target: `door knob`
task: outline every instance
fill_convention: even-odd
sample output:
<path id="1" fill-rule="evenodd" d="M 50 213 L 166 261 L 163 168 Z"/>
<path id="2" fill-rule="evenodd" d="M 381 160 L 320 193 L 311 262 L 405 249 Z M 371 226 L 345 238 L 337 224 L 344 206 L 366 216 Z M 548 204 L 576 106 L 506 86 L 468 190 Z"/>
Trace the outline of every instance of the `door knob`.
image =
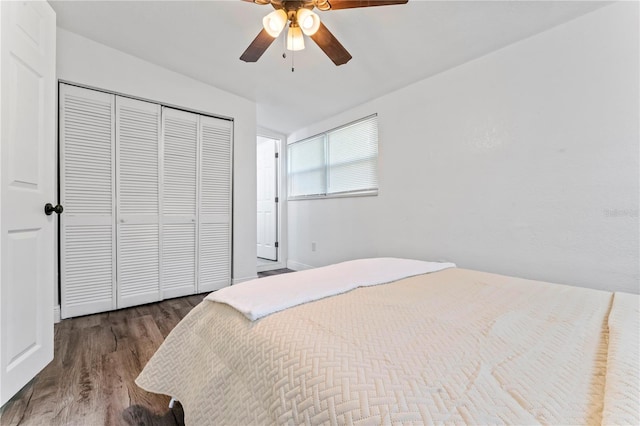
<path id="1" fill-rule="evenodd" d="M 47 203 L 44 207 L 44 211 L 46 215 L 50 215 L 55 212 L 59 215 L 63 212 L 63 207 L 59 204 L 54 207 L 51 203 Z"/>

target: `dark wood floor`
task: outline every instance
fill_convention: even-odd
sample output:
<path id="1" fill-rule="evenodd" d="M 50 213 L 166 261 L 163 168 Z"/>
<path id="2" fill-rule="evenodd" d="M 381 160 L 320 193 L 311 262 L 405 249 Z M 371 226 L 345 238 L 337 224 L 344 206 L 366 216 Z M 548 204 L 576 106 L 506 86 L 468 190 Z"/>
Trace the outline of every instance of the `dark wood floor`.
<path id="1" fill-rule="evenodd" d="M 65 320 L 55 325 L 54 360 L 2 408 L 0 422 L 1 426 L 16 425 L 183 425 L 183 413 L 178 403 L 173 410 L 168 409 L 169 397 L 146 392 L 135 385 L 134 380 L 167 335 L 184 316 L 207 295 L 203 294 L 169 300 L 137 307 Z M 259 276 L 272 275 L 277 272 L 270 271 Z M 286 269 L 276 273 L 292 272 Z"/>
<path id="2" fill-rule="evenodd" d="M 284 273 L 293 272 L 292 270 L 288 269 L 284 268 L 286 269 L 278 269 L 269 271 L 259 272 L 258 275 L 260 278 L 268 276 L 281 274 Z"/>

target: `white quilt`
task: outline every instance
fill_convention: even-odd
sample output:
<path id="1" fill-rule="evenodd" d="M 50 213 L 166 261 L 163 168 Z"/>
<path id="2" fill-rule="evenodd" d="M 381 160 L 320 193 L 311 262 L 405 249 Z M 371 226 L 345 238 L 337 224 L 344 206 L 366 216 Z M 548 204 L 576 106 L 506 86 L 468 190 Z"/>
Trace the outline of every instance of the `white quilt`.
<path id="1" fill-rule="evenodd" d="M 187 425 L 310 424 L 613 424 L 639 424 L 637 374 L 638 345 L 627 340 L 640 325 L 637 312 L 638 297 L 532 281 L 450 267 L 440 272 L 412 277 L 389 284 L 367 287 L 296 306 L 253 321 L 226 304 L 203 301 L 174 329 L 137 379 L 138 385 L 150 391 L 174 396 L 183 403 Z M 614 350 L 607 342 L 617 342 Z"/>
<path id="2" fill-rule="evenodd" d="M 603 419 L 602 423 L 606 425 L 640 425 L 640 358 L 638 351 L 640 344 L 640 325 L 638 321 L 640 314 L 639 296 L 635 295 L 616 292 L 608 319 L 608 330 L 607 367 Z"/>

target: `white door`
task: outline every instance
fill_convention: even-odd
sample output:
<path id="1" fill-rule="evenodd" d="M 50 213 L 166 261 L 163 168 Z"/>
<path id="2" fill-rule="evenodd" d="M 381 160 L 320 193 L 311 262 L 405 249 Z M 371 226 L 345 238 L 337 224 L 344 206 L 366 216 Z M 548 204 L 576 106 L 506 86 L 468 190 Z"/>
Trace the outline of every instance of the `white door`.
<path id="1" fill-rule="evenodd" d="M 160 199 L 159 195 L 160 157 L 159 143 L 160 137 L 160 106 L 152 103 L 116 96 L 116 140 L 117 248 L 116 252 L 117 284 L 117 307 L 122 308 L 161 300 L 160 279 L 160 228 L 159 221 Z"/>
<path id="2" fill-rule="evenodd" d="M 199 115 L 170 108 L 163 107 L 162 114 L 163 148 L 162 209 L 162 274 L 162 297 L 167 298 L 187 295 L 196 293 L 196 251 L 197 217 L 198 135 L 199 131 L 198 127 Z"/>
<path id="3" fill-rule="evenodd" d="M 200 201 L 198 219 L 198 244 L 199 248 L 198 273 L 198 292 L 213 291 L 231 284 L 232 198 L 232 157 L 233 125 L 232 121 L 203 116 L 200 116 L 200 161 L 199 166 L 200 174 L 199 197 Z"/>
<path id="4" fill-rule="evenodd" d="M 54 233 L 57 215 L 44 215 L 44 205 L 48 203 L 56 204 L 55 193 L 55 14 L 47 2 L 16 2 L 0 1 L 0 74 L 1 78 L 0 97 L 0 272 L 0 404 L 1 406 L 53 359 L 54 254 Z"/>
<path id="5" fill-rule="evenodd" d="M 277 237 L 277 204 L 276 200 L 277 188 L 276 172 L 277 152 L 277 140 L 258 136 L 257 139 L 257 257 L 277 261 L 277 249 L 276 245 Z"/>
<path id="6" fill-rule="evenodd" d="M 115 225 L 115 130 L 114 121 L 115 95 L 73 86 L 60 84 L 59 93 L 60 198 L 65 210 L 60 219 L 60 265 L 61 289 L 61 317 L 66 318 L 116 309 Z"/>

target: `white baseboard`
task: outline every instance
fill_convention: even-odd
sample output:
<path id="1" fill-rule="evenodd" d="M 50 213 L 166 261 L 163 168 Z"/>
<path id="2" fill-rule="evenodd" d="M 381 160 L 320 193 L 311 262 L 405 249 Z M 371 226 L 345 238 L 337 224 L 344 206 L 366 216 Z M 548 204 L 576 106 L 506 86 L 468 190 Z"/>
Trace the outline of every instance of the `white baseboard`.
<path id="1" fill-rule="evenodd" d="M 60 305 L 55 305 L 54 308 L 54 323 L 59 323 L 61 320 L 61 312 Z"/>
<path id="2" fill-rule="evenodd" d="M 251 276 L 242 278 L 233 278 L 232 283 L 232 285 L 239 284 L 239 283 L 255 279 L 259 278 L 258 277 L 257 275 L 253 275 L 255 276 Z"/>
<path id="3" fill-rule="evenodd" d="M 287 263 L 287 268 L 296 271 L 308 270 L 309 269 L 314 269 L 315 267 L 292 260 L 288 260 Z"/>

